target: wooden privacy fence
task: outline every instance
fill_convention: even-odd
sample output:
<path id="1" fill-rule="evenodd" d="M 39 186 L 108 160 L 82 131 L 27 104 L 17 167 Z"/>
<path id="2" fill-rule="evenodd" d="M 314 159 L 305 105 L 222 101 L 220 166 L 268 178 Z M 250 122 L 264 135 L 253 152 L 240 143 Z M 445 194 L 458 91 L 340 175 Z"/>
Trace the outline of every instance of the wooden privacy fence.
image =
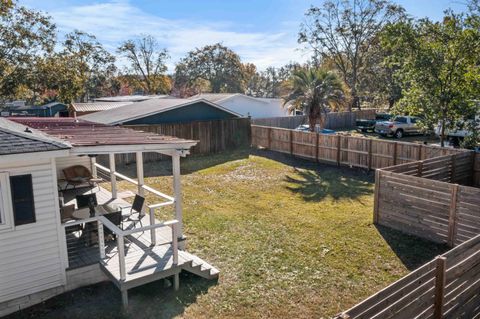
<path id="1" fill-rule="evenodd" d="M 330 129 L 351 128 L 355 127 L 355 123 L 357 119 L 374 119 L 375 117 L 376 109 L 366 109 L 362 110 L 357 110 L 350 112 L 331 112 L 321 116 L 324 128 Z M 280 117 L 262 118 L 252 119 L 252 124 L 257 125 L 290 129 L 294 129 L 302 124 L 308 124 L 308 119 L 304 116 L 289 116 L 285 117 Z"/>
<path id="2" fill-rule="evenodd" d="M 453 149 L 427 145 L 385 140 L 379 140 L 363 137 L 344 136 L 337 134 L 323 134 L 298 131 L 280 128 L 252 125 L 252 145 L 259 147 L 264 147 L 268 149 L 314 160 L 369 169 L 381 168 L 450 154 L 462 153 L 464 150 Z"/>
<path id="3" fill-rule="evenodd" d="M 476 236 L 444 254 L 431 261 L 355 306 L 336 317 L 337 319 L 398 318 L 432 318 L 436 319 L 443 318 L 473 318 L 480 314 L 480 236 Z"/>
<path id="4" fill-rule="evenodd" d="M 374 222 L 395 229 L 440 243 L 446 243 L 450 246 L 455 246 L 479 234 L 480 230 L 480 189 L 463 185 L 474 185 L 475 154 L 471 152 L 465 152 L 396 166 L 376 171 L 375 195 L 374 204 Z"/>
<path id="5" fill-rule="evenodd" d="M 251 142 L 251 130 L 249 118 L 236 118 L 231 119 L 208 121 L 201 121 L 186 123 L 173 123 L 145 125 L 132 125 L 124 126 L 133 129 L 148 132 L 152 132 L 165 135 L 194 140 L 198 141 L 197 145 L 191 149 L 191 154 L 209 154 L 245 146 L 249 146 Z M 135 161 L 135 154 L 123 154 L 116 154 L 116 164 L 127 164 Z M 144 154 L 144 161 L 154 161 L 163 159 L 165 156 L 158 153 L 149 152 Z M 100 158 L 100 162 L 108 162 L 108 159 Z"/>

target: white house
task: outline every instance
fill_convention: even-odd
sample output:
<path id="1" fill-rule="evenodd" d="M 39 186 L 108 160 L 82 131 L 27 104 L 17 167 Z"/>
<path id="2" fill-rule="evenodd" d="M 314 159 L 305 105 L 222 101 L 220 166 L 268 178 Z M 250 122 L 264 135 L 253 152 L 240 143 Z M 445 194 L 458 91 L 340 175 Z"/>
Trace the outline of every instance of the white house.
<path id="1" fill-rule="evenodd" d="M 196 142 L 182 139 L 87 122 L 70 118 L 0 118 L 0 317 L 27 307 L 72 289 L 106 280 L 112 281 L 120 290 L 124 307 L 128 305 L 128 289 L 162 278 L 172 277 L 176 289 L 179 284 L 179 273 L 183 270 L 211 279 L 218 278 L 218 271 L 203 260 L 183 250 L 185 239 L 183 232 L 180 174 L 180 160 Z M 143 152 L 158 152 L 172 157 L 174 194 L 167 195 L 144 184 L 143 171 Z M 140 210 L 139 218 L 140 224 L 130 221 L 132 211 L 125 200 L 125 192 L 121 192 L 116 182 L 118 178 L 135 185 L 140 198 L 147 193 L 153 194 L 158 202 L 145 204 Z M 115 153 L 135 153 L 137 160 L 137 178 L 127 177 L 117 172 L 115 166 Z M 63 170 L 74 165 L 80 165 L 92 173 L 93 177 L 84 185 L 68 187 L 69 180 Z M 155 219 L 155 210 L 172 205 L 174 213 L 172 220 L 162 223 Z M 87 208 L 81 208 L 78 200 L 81 196 L 94 197 L 96 202 Z M 106 191 L 97 178 L 101 172 L 108 177 L 111 192 Z M 96 155 L 107 154 L 110 162 L 108 168 L 96 163 Z M 110 218 L 114 213 L 123 218 L 116 225 Z M 66 208 L 71 209 L 69 218 L 65 218 Z M 90 245 L 85 245 L 80 241 L 87 239 Z"/>
<path id="2" fill-rule="evenodd" d="M 287 108 L 283 107 L 283 103 L 281 99 L 269 98 L 257 98 L 238 93 L 231 94 L 229 93 L 203 93 L 191 97 L 190 99 L 202 98 L 204 99 L 220 105 L 228 109 L 245 117 L 248 116 L 255 118 L 277 117 L 290 115 Z"/>

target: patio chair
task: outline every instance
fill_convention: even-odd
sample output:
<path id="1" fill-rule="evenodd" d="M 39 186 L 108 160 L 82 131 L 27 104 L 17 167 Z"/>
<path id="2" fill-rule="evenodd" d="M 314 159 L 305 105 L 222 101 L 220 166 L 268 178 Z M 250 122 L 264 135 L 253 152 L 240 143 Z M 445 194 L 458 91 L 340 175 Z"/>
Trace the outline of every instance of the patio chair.
<path id="1" fill-rule="evenodd" d="M 93 177 L 89 169 L 84 166 L 80 165 L 73 165 L 75 166 L 68 167 L 63 170 L 66 182 L 65 191 L 69 185 L 73 186 L 73 190 L 78 186 L 87 184 L 89 186 L 93 188 L 98 184 L 96 183 L 102 182 L 102 179 Z"/>
<path id="2" fill-rule="evenodd" d="M 70 204 L 72 205 L 68 205 L 60 207 L 60 211 L 61 223 L 63 224 L 69 221 L 71 221 L 75 220 L 72 215 L 75 210 L 75 204 Z M 65 229 L 66 233 L 70 233 L 82 230 L 82 226 L 77 224 L 77 225 L 70 226 L 66 226 Z"/>
<path id="3" fill-rule="evenodd" d="M 93 194 L 79 195 L 76 196 L 77 207 L 78 209 L 82 208 L 87 207 L 90 209 L 90 214 L 92 218 L 95 214 L 95 208 L 98 204 L 96 195 L 94 192 Z"/>
<path id="4" fill-rule="evenodd" d="M 140 223 L 140 226 L 143 227 L 142 220 L 142 218 L 147 214 L 143 211 L 143 207 L 145 202 L 145 198 L 139 195 L 135 195 L 135 197 L 132 205 L 130 206 L 125 206 L 120 208 L 123 208 L 121 209 L 130 207 L 130 212 L 129 216 L 123 221 L 131 221 L 133 225 L 134 229 L 136 225 L 136 223 Z"/>
<path id="5" fill-rule="evenodd" d="M 121 228 L 122 220 L 122 212 L 120 211 L 116 212 L 105 214 L 103 216 L 115 225 Z M 108 238 L 110 234 L 114 240 L 115 238 L 116 240 L 116 234 L 113 233 L 108 227 L 104 226 L 104 232 L 105 238 Z"/>

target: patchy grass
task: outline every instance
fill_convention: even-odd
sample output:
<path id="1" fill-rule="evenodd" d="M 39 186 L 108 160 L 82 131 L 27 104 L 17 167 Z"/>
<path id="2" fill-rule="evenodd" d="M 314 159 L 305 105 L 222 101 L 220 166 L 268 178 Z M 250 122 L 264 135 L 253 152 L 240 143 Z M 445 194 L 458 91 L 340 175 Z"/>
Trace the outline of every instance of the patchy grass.
<path id="1" fill-rule="evenodd" d="M 55 298 L 43 305 L 21 313 L 14 317 L 77 318 L 103 317 L 160 318 L 184 317 L 188 318 L 326 318 L 344 310 L 397 279 L 442 252 L 446 248 L 385 228 L 378 228 L 372 225 L 373 198 L 373 175 L 359 170 L 322 165 L 264 151 L 256 151 L 248 149 L 204 157 L 194 157 L 183 160 L 184 216 L 185 232 L 188 237 L 188 250 L 204 258 L 221 270 L 219 283 L 213 283 L 188 275 L 182 276 L 180 292 L 175 293 L 161 282 L 134 289 L 130 293 L 131 313 L 120 315 L 120 295 L 109 283 L 86 288 Z M 146 165 L 149 184 L 157 189 L 171 192 L 171 179 L 167 163 L 154 163 Z M 126 167 L 124 171 L 134 177 L 134 167 Z M 172 213 L 167 211 L 162 216 Z"/>

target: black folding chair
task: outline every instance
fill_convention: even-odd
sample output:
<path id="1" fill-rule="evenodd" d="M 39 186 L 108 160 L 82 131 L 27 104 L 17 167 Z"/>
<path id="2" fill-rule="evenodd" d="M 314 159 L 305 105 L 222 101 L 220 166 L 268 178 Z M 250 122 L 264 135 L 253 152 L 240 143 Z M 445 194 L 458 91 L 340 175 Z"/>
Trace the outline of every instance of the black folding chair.
<path id="1" fill-rule="evenodd" d="M 133 223 L 133 227 L 135 227 L 136 223 L 140 223 L 140 226 L 143 227 L 142 220 L 142 218 L 147 214 L 143 211 L 143 207 L 145 202 L 145 198 L 139 195 L 135 195 L 135 197 L 132 205 L 130 206 L 123 207 L 121 208 L 126 208 L 131 207 L 129 216 L 124 220 L 126 221 L 130 221 Z"/>

